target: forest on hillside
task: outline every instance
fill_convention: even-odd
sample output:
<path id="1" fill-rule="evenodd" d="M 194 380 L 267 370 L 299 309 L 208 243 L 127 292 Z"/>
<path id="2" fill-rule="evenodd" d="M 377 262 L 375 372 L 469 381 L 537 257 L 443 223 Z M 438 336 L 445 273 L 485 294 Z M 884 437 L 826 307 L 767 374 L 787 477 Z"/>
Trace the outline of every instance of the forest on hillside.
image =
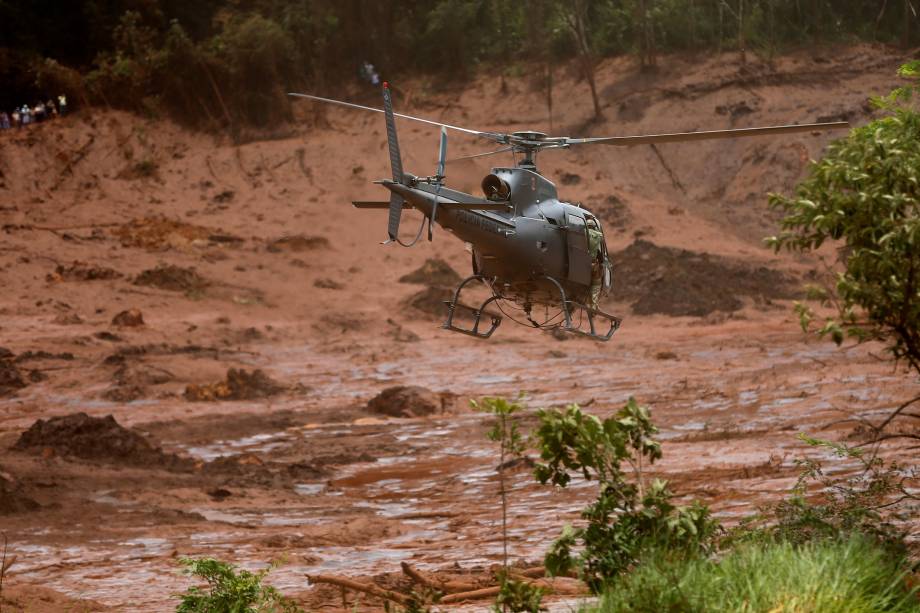
<path id="1" fill-rule="evenodd" d="M 593 84 L 593 70 L 599 58 L 633 53 L 642 69 L 654 69 L 661 53 L 735 50 L 764 57 L 796 46 L 861 41 L 910 46 L 920 43 L 920 21 L 915 0 L 378 0 L 194 0 L 0 0 L 0 109 L 63 92 L 79 105 L 102 105 L 173 118 L 189 126 L 205 129 L 272 126 L 290 118 L 291 108 L 283 92 L 298 88 L 331 95 L 359 79 L 360 68 L 368 61 L 386 78 L 420 73 L 456 82 L 485 65 L 502 76 L 527 69 L 550 84 L 557 62 L 573 59 L 591 88 L 596 110 L 600 110 Z"/>

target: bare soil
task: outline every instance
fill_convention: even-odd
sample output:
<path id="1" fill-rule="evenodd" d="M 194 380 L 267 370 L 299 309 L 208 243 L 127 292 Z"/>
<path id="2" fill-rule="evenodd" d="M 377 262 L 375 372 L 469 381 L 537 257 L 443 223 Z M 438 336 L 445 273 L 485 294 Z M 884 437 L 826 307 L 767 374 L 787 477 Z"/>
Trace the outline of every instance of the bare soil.
<path id="1" fill-rule="evenodd" d="M 465 408 L 469 398 L 527 393 L 526 426 L 536 408 L 578 402 L 601 416 L 617 410 L 631 395 L 650 407 L 662 430 L 664 458 L 649 469 L 687 499 L 699 498 L 729 523 L 788 490 L 795 481 L 795 457 L 808 452 L 794 435 L 801 430 L 836 439 L 854 435 L 851 425 L 837 423 L 846 410 L 876 416 L 916 393 L 915 385 L 881 356 L 878 345 L 837 347 L 802 337 L 787 300 L 820 263 L 765 250 L 760 240 L 777 229 L 763 194 L 791 189 L 832 136 L 826 133 L 623 149 L 604 147 L 547 153 L 539 161 L 564 197 L 600 212 L 618 273 L 609 308 L 625 320 L 610 344 L 544 334 L 505 322 L 488 343 L 440 329 L 445 289 L 398 282 L 434 257 L 462 276 L 470 273 L 469 253 L 443 230 L 411 251 L 378 244 L 385 236 L 385 213 L 352 209 L 350 200 L 379 200 L 383 194 L 370 180 L 389 175 L 383 124 L 377 115 L 298 104 L 290 137 L 241 144 L 116 112 L 85 112 L 0 137 L 0 383 L 0 510 L 16 563 L 4 579 L 3 611 L 170 611 L 190 581 L 179 570 L 178 557 L 213 556 L 253 569 L 284 559 L 267 580 L 314 610 L 379 610 L 379 603 L 309 583 L 307 574 L 338 574 L 387 586 L 401 582 L 400 561 L 443 576 L 479 577 L 501 558 L 496 448 L 485 438 L 490 420 Z M 631 59 L 606 60 L 597 75 L 605 118 L 595 122 L 576 69 L 559 70 L 552 132 L 577 135 L 634 134 L 805 122 L 843 115 L 858 125 L 871 119 L 866 96 L 889 91 L 902 56 L 881 46 L 840 48 L 819 62 L 806 52 L 741 65 L 734 54 L 691 60 L 672 57 L 654 74 L 638 74 Z M 506 79 L 507 94 L 487 77 L 443 93 L 419 80 L 405 83 L 395 103 L 406 112 L 472 128 L 506 131 L 550 128 L 546 109 L 527 79 Z M 532 564 L 593 494 L 590 482 L 562 492 L 537 486 L 523 464 L 512 475 L 509 546 L 514 562 Z M 437 130 L 400 122 L 404 167 L 422 176 L 436 168 Z M 452 163 L 447 170 L 450 186 L 475 192 L 490 163 L 511 164 L 495 157 Z M 377 411 L 371 400 L 396 385 L 424 389 Z M 451 134 L 451 158 L 483 152 L 483 143 Z M 119 326 L 112 318 L 135 308 L 145 324 Z M 355 100 L 377 105 L 375 94 L 355 91 Z M 406 234 L 420 220 L 408 212 Z"/>

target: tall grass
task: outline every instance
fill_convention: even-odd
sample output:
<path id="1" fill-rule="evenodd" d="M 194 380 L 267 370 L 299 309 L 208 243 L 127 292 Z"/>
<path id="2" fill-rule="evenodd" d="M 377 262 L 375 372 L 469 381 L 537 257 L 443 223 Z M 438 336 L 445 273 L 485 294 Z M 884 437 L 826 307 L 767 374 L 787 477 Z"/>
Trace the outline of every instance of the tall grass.
<path id="1" fill-rule="evenodd" d="M 664 551 L 651 555 L 631 573 L 615 583 L 605 592 L 597 612 L 602 613 L 630 612 L 635 613 L 651 612 L 838 613 L 920 612 L 917 588 L 909 588 L 904 565 L 867 539 L 854 537 L 845 541 L 825 540 L 797 546 L 786 543 L 749 543 L 736 548 L 720 560 L 679 557 Z"/>

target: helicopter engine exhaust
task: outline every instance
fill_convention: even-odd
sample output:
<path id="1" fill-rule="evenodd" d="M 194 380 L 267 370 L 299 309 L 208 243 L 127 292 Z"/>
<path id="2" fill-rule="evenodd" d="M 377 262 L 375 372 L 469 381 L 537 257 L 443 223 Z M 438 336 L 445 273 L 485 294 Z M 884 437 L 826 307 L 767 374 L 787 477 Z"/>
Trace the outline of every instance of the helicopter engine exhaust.
<path id="1" fill-rule="evenodd" d="M 509 184 L 504 180 L 494 174 L 489 174 L 482 180 L 481 187 L 487 199 L 494 200 L 509 200 L 511 193 L 511 189 Z"/>

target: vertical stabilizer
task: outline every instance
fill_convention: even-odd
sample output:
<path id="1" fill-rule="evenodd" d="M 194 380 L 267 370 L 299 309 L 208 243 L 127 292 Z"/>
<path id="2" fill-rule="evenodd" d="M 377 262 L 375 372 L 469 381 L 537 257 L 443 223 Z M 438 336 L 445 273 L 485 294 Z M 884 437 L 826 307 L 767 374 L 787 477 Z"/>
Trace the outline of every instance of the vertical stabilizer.
<path id="1" fill-rule="evenodd" d="M 393 177 L 394 182 L 402 184 L 404 179 L 401 158 L 394 117 L 390 90 L 387 82 L 383 82 L 384 109 L 390 158 Z M 391 193 L 390 200 L 388 224 L 389 241 L 396 241 L 397 239 L 404 199 L 396 193 Z"/>

